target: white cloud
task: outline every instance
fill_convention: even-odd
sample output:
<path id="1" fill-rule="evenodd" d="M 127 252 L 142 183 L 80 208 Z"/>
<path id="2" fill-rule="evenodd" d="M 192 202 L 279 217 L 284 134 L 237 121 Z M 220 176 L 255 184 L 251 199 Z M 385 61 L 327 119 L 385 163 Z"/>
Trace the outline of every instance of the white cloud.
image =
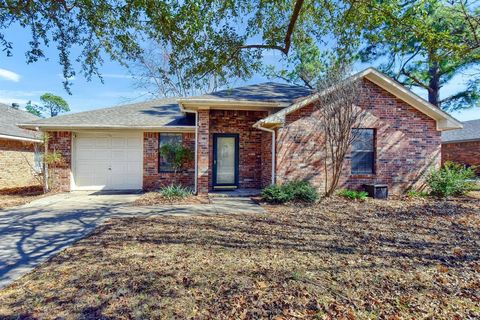
<path id="1" fill-rule="evenodd" d="M 20 81 L 20 75 L 14 72 L 4 69 L 0 68 L 0 78 L 2 78 L 9 81 L 18 82 Z"/>
<path id="2" fill-rule="evenodd" d="M 130 79 L 135 78 L 132 75 L 122 74 L 108 73 L 104 73 L 106 74 L 101 74 L 102 77 L 107 78 L 125 79 Z"/>

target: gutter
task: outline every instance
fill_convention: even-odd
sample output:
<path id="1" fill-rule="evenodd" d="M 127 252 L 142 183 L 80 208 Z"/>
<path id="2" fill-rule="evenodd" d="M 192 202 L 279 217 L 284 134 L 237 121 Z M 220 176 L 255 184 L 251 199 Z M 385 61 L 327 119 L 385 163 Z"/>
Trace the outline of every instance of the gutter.
<path id="1" fill-rule="evenodd" d="M 21 128 L 30 129 L 34 129 L 38 130 L 41 129 L 48 130 L 65 129 L 69 129 L 68 131 L 76 130 L 81 129 L 95 129 L 110 130 L 114 129 L 129 130 L 164 130 L 165 132 L 172 131 L 193 131 L 193 126 L 139 126 L 117 125 L 61 125 L 39 124 L 30 124 L 18 124 L 17 126 Z"/>
<path id="2" fill-rule="evenodd" d="M 253 127 L 260 130 L 267 132 L 270 132 L 272 135 L 272 140 L 271 151 L 272 157 L 271 162 L 271 185 L 275 184 L 276 180 L 275 170 L 276 164 L 276 134 L 275 130 L 262 127 L 260 123 L 256 123 Z"/>
<path id="3" fill-rule="evenodd" d="M 192 111 L 195 115 L 195 137 L 194 156 L 194 175 L 195 173 L 194 180 L 194 194 L 197 194 L 198 184 L 198 111 Z"/>
<path id="4" fill-rule="evenodd" d="M 33 142 L 37 143 L 41 143 L 43 141 L 40 139 L 30 138 L 15 136 L 0 134 L 0 138 L 5 139 L 20 141 Z"/>

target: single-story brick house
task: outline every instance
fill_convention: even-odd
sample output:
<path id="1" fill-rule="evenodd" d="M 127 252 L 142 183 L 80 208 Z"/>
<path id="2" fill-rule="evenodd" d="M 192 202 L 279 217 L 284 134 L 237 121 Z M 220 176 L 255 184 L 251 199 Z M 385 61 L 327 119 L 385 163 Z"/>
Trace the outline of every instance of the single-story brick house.
<path id="1" fill-rule="evenodd" d="M 25 187 L 38 184 L 34 176 L 32 165 L 35 166 L 35 146 L 41 142 L 38 133 L 33 131 L 20 128 L 15 124 L 38 120 L 38 117 L 25 111 L 19 110 L 5 104 L 0 103 L 0 189 L 7 189 L 21 187 Z"/>
<path id="2" fill-rule="evenodd" d="M 480 175 L 480 119 L 468 121 L 463 122 L 463 129 L 444 132 L 442 134 L 442 164 L 448 161 L 452 161 L 463 164 L 467 166 L 477 166 L 477 174 Z"/>
<path id="3" fill-rule="evenodd" d="M 310 131 L 305 120 L 316 115 L 313 106 L 317 93 L 302 87 L 276 83 L 264 83 L 220 91 L 201 96 L 175 99 L 164 99 L 55 117 L 22 124 L 21 127 L 49 132 L 51 137 L 48 148 L 60 151 L 64 157 L 64 164 L 59 169 L 59 188 L 66 190 L 99 189 L 154 189 L 173 182 L 174 176 L 169 165 L 159 157 L 159 146 L 175 140 L 193 149 L 195 157 L 176 178 L 176 182 L 191 186 L 199 193 L 207 193 L 215 189 L 248 188 L 259 189 L 272 183 L 298 179 L 307 179 L 320 189 L 323 183 L 322 142 L 319 132 Z M 352 170 L 352 164 L 363 160 L 350 157 L 345 165 L 343 186 L 359 188 L 362 184 L 372 182 L 388 184 L 393 192 L 399 192 L 419 183 L 430 167 L 440 165 L 441 131 L 462 128 L 461 123 L 376 70 L 370 68 L 350 78 L 362 82 L 361 107 L 366 108 L 370 119 L 365 133 L 371 137 L 369 149 L 370 163 L 359 171 Z"/>

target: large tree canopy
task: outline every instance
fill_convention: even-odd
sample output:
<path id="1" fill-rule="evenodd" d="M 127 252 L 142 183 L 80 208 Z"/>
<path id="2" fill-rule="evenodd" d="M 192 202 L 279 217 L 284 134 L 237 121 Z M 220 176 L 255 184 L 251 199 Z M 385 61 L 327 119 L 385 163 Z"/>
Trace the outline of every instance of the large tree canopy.
<path id="1" fill-rule="evenodd" d="M 5 30 L 14 23 L 31 30 L 30 49 L 26 53 L 28 63 L 45 57 L 45 46 L 55 45 L 58 51 L 67 90 L 69 86 L 69 80 L 75 73 L 74 60 L 81 63 L 81 72 L 89 79 L 95 75 L 101 77 L 100 68 L 105 55 L 127 66 L 130 60 L 138 61 L 145 56 L 144 46 L 152 40 L 169 53 L 168 70 L 161 70 L 161 76 L 173 75 L 181 69 L 183 79 L 193 79 L 190 89 L 203 85 L 203 77 L 212 77 L 221 84 L 231 78 L 247 78 L 262 69 L 262 55 L 265 50 L 275 50 L 282 53 L 290 66 L 289 72 L 270 71 L 287 79 L 312 87 L 330 62 L 351 60 L 359 47 L 363 49 L 360 55 L 367 61 L 380 61 L 382 68 L 406 84 L 425 88 L 429 94 L 429 100 L 438 106 L 453 109 L 478 103 L 478 75 L 471 78 L 465 90 L 440 101 L 440 89 L 456 75 L 478 65 L 479 31 L 479 6 L 476 0 L 379 0 L 369 1 L 347 0 L 161 0 L 62 0 L 14 1 L 0 0 L 0 44 L 8 55 L 12 53 L 12 41 L 6 37 Z M 78 56 L 72 56 L 78 49 L 82 50 Z"/>
<path id="2" fill-rule="evenodd" d="M 366 44 L 361 52 L 362 61 L 380 61 L 380 68 L 405 85 L 417 87 L 427 90 L 428 100 L 433 104 L 446 110 L 453 110 L 478 106 L 480 101 L 480 76 L 478 67 L 480 66 L 480 1 L 459 0 L 455 1 L 421 0 L 419 1 L 393 1 L 386 5 L 378 6 L 376 10 L 383 12 L 380 18 L 370 15 L 359 15 L 366 18 L 364 36 Z M 448 96 L 440 96 L 442 87 L 451 82 L 454 77 L 466 72 L 468 76 L 463 89 Z M 371 5 L 367 5 L 359 11 L 371 11 Z"/>
<path id="3" fill-rule="evenodd" d="M 53 45 L 57 47 L 67 90 L 69 86 L 68 80 L 76 73 L 72 61 L 81 62 L 81 70 L 89 80 L 94 74 L 100 76 L 99 68 L 103 61 L 103 54 L 126 65 L 129 59 L 137 59 L 142 53 L 143 44 L 149 39 L 166 47 L 171 54 L 169 61 L 176 69 L 181 63 L 186 77 L 193 75 L 200 77 L 211 74 L 224 79 L 231 77 L 248 77 L 260 69 L 262 52 L 267 49 L 278 50 L 287 56 L 298 34 L 302 39 L 312 39 L 318 43 L 323 43 L 329 34 L 329 47 L 349 47 L 356 42 L 348 40 L 356 34 L 338 26 L 343 19 L 338 15 L 352 9 L 350 1 L 276 0 L 117 0 L 9 1 L 0 1 L 0 43 L 7 54 L 12 54 L 12 40 L 6 37 L 5 30 L 15 22 L 31 31 L 30 49 L 26 53 L 28 63 L 45 57 L 45 46 Z M 72 50 L 81 48 L 81 54 L 72 58 Z M 330 39 L 336 39 L 334 44 Z"/>

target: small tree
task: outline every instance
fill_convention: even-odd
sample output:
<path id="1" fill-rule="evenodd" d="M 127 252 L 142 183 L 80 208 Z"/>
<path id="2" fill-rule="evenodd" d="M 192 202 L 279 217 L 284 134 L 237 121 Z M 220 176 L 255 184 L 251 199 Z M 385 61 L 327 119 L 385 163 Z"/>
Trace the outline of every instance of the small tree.
<path id="1" fill-rule="evenodd" d="M 57 165 L 63 161 L 63 157 L 62 154 L 54 149 L 54 150 L 50 152 L 47 149 L 49 137 L 46 133 L 42 137 L 42 143 L 35 145 L 34 152 L 34 163 L 31 163 L 29 159 L 23 154 L 25 160 L 31 169 L 34 174 L 34 177 L 42 187 L 44 192 L 45 193 L 49 192 L 51 188 L 55 182 L 55 176 L 53 173 L 56 171 Z M 35 160 L 40 158 L 40 161 Z"/>
<path id="2" fill-rule="evenodd" d="M 44 93 L 40 98 L 42 105 L 38 105 L 34 104 L 30 101 L 27 103 L 26 108 L 27 111 L 35 115 L 40 116 L 45 113 L 51 117 L 57 116 L 59 113 L 66 112 L 70 111 L 69 105 L 62 97 L 55 95 L 51 93 Z"/>
<path id="3" fill-rule="evenodd" d="M 179 143 L 174 143 L 170 144 L 165 144 L 161 146 L 159 152 L 162 157 L 171 164 L 175 174 L 174 178 L 176 183 L 177 176 L 177 172 L 182 169 L 183 169 L 186 164 L 193 159 L 193 153 L 190 149 Z"/>
<path id="4" fill-rule="evenodd" d="M 320 81 L 318 87 L 319 97 L 315 105 L 316 113 L 318 110 L 319 119 L 315 119 L 324 137 L 325 165 L 325 196 L 331 196 L 337 188 L 339 183 L 346 155 L 349 150 L 352 143 L 357 137 L 357 133 L 351 129 L 361 127 L 367 112 L 362 108 L 358 106 L 362 90 L 361 87 L 361 79 L 346 78 L 349 72 L 350 68 L 346 66 L 339 65 L 330 69 Z"/>

